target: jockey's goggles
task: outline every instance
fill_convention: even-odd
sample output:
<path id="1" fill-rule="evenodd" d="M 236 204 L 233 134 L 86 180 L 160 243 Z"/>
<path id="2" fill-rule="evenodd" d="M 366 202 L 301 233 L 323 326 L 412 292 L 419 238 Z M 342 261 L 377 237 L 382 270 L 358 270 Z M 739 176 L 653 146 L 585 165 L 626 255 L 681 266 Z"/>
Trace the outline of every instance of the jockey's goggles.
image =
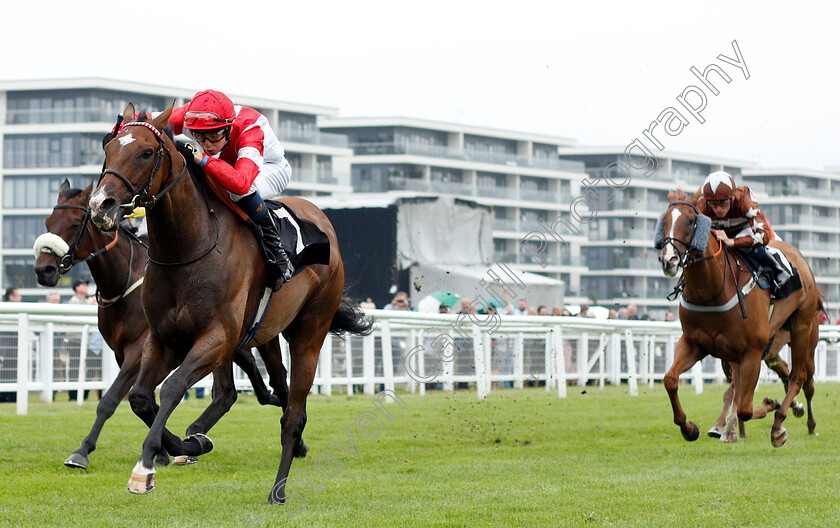
<path id="1" fill-rule="evenodd" d="M 195 140 L 200 143 L 207 141 L 214 143 L 226 138 L 227 130 L 223 128 L 207 132 L 195 130 L 190 131 Z"/>
<path id="2" fill-rule="evenodd" d="M 715 207 L 723 207 L 730 206 L 731 202 L 731 198 L 726 198 L 728 199 L 712 200 L 707 200 L 707 202 L 710 206 Z"/>
<path id="3" fill-rule="evenodd" d="M 194 128 L 201 128 L 205 129 L 232 124 L 233 120 L 224 119 L 214 112 L 202 111 L 188 111 L 185 116 L 184 123 L 184 127 L 189 129 Z"/>

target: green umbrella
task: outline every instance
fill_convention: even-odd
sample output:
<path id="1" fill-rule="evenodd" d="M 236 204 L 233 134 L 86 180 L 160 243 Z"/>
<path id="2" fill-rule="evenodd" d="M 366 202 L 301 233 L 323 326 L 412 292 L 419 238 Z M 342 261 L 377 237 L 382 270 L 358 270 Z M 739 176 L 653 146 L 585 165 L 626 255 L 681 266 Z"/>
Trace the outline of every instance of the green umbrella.
<path id="1" fill-rule="evenodd" d="M 437 291 L 430 294 L 430 296 L 436 299 L 450 308 L 460 299 L 460 295 L 452 292 L 444 291 Z"/>

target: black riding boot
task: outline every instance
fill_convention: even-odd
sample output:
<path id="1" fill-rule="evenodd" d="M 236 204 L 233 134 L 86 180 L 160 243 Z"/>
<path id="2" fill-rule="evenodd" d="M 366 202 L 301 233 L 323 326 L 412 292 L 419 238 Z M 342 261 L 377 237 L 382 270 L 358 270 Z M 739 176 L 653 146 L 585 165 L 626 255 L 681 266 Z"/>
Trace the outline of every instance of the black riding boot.
<path id="1" fill-rule="evenodd" d="M 761 250 L 755 252 L 760 257 L 759 260 L 761 263 L 769 268 L 774 270 L 775 282 L 776 288 L 780 287 L 789 280 L 792 276 L 777 258 L 774 257 L 771 253 L 767 251 L 765 247 L 761 247 Z"/>
<path id="2" fill-rule="evenodd" d="M 259 219 L 255 221 L 262 231 L 262 239 L 260 243 L 262 249 L 267 263 L 268 283 L 274 291 L 278 291 L 284 283 L 290 279 L 294 271 L 293 267 L 286 252 L 282 246 L 278 231 L 271 213 L 267 213 Z"/>
<path id="3" fill-rule="evenodd" d="M 236 202 L 249 217 L 259 228 L 255 234 L 267 264 L 267 283 L 277 292 L 282 286 L 282 284 L 290 279 L 294 270 L 285 251 L 282 246 L 280 237 L 272 215 L 262 199 L 257 193 L 251 193 Z"/>

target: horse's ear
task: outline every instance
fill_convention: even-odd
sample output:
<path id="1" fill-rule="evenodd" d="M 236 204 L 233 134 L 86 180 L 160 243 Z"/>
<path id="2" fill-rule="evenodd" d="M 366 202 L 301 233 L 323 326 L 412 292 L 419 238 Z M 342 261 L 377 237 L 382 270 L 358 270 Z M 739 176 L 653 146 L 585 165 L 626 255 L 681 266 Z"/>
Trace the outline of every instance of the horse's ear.
<path id="1" fill-rule="evenodd" d="M 59 191 L 59 195 L 63 195 L 66 191 L 66 190 L 70 188 L 70 183 L 68 179 L 65 179 L 61 185 Z"/>
<path id="2" fill-rule="evenodd" d="M 168 126 L 169 118 L 173 110 L 174 102 L 166 109 L 162 112 L 153 120 L 152 124 L 159 130 L 163 130 Z"/>
<path id="3" fill-rule="evenodd" d="M 135 120 L 136 113 L 134 105 L 132 103 L 128 103 L 123 113 L 122 119 L 124 123 L 130 122 Z"/>

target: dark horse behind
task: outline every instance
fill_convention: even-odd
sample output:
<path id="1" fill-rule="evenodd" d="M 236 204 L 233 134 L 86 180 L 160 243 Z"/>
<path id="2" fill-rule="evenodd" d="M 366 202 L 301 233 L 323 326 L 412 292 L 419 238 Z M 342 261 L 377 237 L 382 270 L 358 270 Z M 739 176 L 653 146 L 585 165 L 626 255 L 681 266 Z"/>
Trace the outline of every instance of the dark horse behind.
<path id="1" fill-rule="evenodd" d="M 120 369 L 117 376 L 98 404 L 95 423 L 79 448 L 64 461 L 66 466 L 86 469 L 89 464 L 88 455 L 96 449 L 96 442 L 106 420 L 111 417 L 133 384 L 139 371 L 143 345 L 149 330 L 140 300 L 140 286 L 144 280 L 147 247 L 143 241 L 126 228 L 120 227 L 113 235 L 103 233 L 92 225 L 88 204 L 92 186 L 83 190 L 71 188 L 66 179 L 59 189 L 58 203 L 46 220 L 47 233 L 39 236 L 35 243 L 36 261 L 34 267 L 39 285 L 54 287 L 62 275 L 81 262 L 86 263 L 97 286 L 98 316 L 98 327 L 105 341 L 114 352 Z M 232 358 L 248 375 L 260 404 L 285 405 L 288 389 L 285 370 L 269 371 L 271 383 L 276 395 L 270 394 L 266 388 L 253 357 L 249 350 L 240 350 Z M 213 391 L 213 401 L 205 414 L 188 428 L 187 434 L 206 433 L 237 398 L 236 390 L 228 387 Z M 169 459 L 165 452 L 159 452 L 157 460 L 158 464 L 167 464 Z M 279 342 L 275 339 L 263 348 L 279 347 Z M 225 374 L 217 371 L 216 376 L 223 380 Z"/>
<path id="2" fill-rule="evenodd" d="M 149 237 L 149 261 L 142 299 L 150 330 L 145 342 L 139 375 L 128 396 L 133 410 L 151 427 L 129 482 L 129 491 L 145 494 L 155 486 L 153 458 L 162 448 L 185 455 L 200 455 L 212 446 L 206 437 L 192 437 L 182 441 L 164 429 L 167 420 L 189 387 L 230 358 L 239 340 L 243 338 L 264 291 L 265 266 L 252 231 L 225 205 L 205 189 L 177 151 L 168 124 L 171 107 L 152 120 L 136 120 L 133 104 L 128 106 L 123 115 L 126 126 L 107 144 L 104 174 L 90 201 L 94 223 L 103 230 L 114 230 L 123 216 L 138 204 L 146 206 Z M 369 334 L 373 326 L 357 305 L 343 298 L 344 270 L 334 229 L 324 214 L 310 202 L 299 198 L 281 199 L 300 219 L 310 221 L 329 238 L 329 264 L 312 264 L 301 270 L 273 296 L 263 322 L 248 346 L 261 345 L 282 332 L 290 345 L 291 371 L 288 403 L 281 420 L 282 456 L 268 502 L 285 503 L 285 483 L 306 422 L 306 400 L 315 375 L 320 349 L 328 333 Z M 160 390 L 160 408 L 155 407 L 154 389 L 177 367 Z"/>

